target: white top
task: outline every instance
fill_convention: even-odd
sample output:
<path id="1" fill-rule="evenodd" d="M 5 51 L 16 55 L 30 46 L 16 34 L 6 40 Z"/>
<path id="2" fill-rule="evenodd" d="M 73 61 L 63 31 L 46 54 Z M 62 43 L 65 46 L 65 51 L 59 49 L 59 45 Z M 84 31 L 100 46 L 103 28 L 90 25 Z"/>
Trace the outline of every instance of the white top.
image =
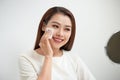
<path id="1" fill-rule="evenodd" d="M 63 51 L 63 55 L 60 57 L 53 57 L 52 64 L 52 80 L 95 80 L 95 79 L 87 68 L 86 66 L 81 59 L 77 56 L 75 56 L 71 54 L 67 51 Z M 35 51 L 33 51 L 35 50 L 31 51 L 26 54 L 22 54 L 20 57 L 20 72 L 21 80 L 37 80 L 37 78 L 41 70 L 44 59 L 44 56 L 40 55 Z"/>

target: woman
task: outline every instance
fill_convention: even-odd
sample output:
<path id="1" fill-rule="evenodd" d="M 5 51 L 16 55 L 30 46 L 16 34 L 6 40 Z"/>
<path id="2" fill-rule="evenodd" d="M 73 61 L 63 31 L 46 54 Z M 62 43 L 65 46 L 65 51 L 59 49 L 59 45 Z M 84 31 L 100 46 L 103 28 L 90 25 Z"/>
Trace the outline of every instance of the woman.
<path id="1" fill-rule="evenodd" d="M 63 7 L 53 7 L 49 9 L 48 10 L 43 16 L 40 22 L 37 35 L 35 46 L 34 50 L 31 51 L 26 54 L 22 54 L 20 57 L 20 68 L 21 80 L 95 80 L 91 73 L 89 71 L 81 60 L 77 57 L 69 53 L 73 45 L 74 40 L 75 36 L 76 29 L 75 20 L 73 14 L 67 9 Z"/>

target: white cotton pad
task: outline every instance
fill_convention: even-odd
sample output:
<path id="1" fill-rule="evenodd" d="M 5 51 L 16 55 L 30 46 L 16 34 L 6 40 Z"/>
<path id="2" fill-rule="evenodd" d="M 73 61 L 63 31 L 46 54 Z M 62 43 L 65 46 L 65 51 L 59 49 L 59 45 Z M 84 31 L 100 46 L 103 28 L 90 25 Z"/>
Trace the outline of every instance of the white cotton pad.
<path id="1" fill-rule="evenodd" d="M 49 32 L 50 32 L 50 36 L 49 39 L 51 39 L 52 38 L 54 29 L 52 28 L 46 28 L 46 31 Z"/>

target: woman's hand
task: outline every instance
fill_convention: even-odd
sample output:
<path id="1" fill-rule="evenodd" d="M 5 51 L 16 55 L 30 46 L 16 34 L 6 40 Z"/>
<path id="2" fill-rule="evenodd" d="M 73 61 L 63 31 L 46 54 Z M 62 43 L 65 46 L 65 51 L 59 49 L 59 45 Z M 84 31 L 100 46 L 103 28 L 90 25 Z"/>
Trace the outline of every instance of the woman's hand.
<path id="1" fill-rule="evenodd" d="M 44 62 L 39 75 L 37 80 L 51 80 L 51 76 L 52 62 L 53 52 L 50 41 L 51 31 L 48 30 L 46 31 L 45 32 L 41 38 L 40 42 L 39 46 L 40 44 L 40 49 L 42 50 L 43 54 L 45 57 Z"/>
<path id="2" fill-rule="evenodd" d="M 46 30 L 42 37 L 40 41 L 40 47 L 43 52 L 44 56 L 48 57 L 52 57 L 53 55 L 53 51 L 51 46 L 50 41 L 51 38 L 50 38 L 52 34 L 53 33 L 49 30 Z"/>

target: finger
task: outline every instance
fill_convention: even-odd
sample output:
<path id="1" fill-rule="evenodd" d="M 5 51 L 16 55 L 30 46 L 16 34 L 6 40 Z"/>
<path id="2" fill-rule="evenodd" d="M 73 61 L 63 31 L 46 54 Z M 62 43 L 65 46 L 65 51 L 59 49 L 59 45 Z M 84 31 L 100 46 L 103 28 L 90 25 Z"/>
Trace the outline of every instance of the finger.
<path id="1" fill-rule="evenodd" d="M 48 34 L 49 39 L 51 39 L 53 34 L 53 29 L 51 28 L 46 28 L 46 32 L 45 30 L 46 34 Z"/>
<path id="2" fill-rule="evenodd" d="M 43 45 L 48 45 L 49 43 L 49 33 L 45 32 L 40 41 L 40 46 Z"/>

